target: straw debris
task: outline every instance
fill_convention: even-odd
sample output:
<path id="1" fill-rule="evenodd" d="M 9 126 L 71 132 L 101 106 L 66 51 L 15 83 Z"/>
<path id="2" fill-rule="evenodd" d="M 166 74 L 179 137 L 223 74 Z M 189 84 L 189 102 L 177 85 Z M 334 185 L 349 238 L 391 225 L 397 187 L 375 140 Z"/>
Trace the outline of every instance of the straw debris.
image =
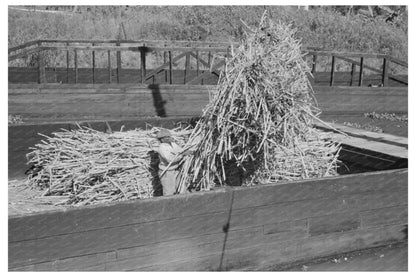
<path id="1" fill-rule="evenodd" d="M 35 146 L 27 156 L 29 163 L 33 165 L 26 184 L 34 189 L 38 189 L 43 196 L 67 196 L 60 204 L 77 206 L 98 203 L 135 199 L 141 199 L 153 197 L 155 179 L 152 175 L 155 160 L 152 156 L 152 151 L 159 143 L 155 136 L 161 128 L 153 128 L 149 130 L 142 130 L 138 129 L 125 132 L 114 132 L 110 134 L 77 125 L 78 129 L 70 131 L 66 130 L 53 133 L 52 137 L 44 136 L 45 140 Z M 184 145 L 184 138 L 179 131 L 171 130 L 173 137 L 178 144 Z"/>

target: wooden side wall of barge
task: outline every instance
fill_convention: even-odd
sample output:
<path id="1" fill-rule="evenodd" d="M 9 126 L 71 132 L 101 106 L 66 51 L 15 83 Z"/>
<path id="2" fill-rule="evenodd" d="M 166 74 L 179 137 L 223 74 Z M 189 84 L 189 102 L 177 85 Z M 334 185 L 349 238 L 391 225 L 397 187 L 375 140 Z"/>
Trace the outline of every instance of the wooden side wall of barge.
<path id="1" fill-rule="evenodd" d="M 10 67 L 8 70 L 8 81 L 13 84 L 38 83 L 38 73 L 37 68 L 30 68 Z M 66 68 L 46 68 L 46 81 L 49 83 L 75 83 L 75 70 L 71 67 L 68 74 Z M 124 68 L 120 70 L 120 83 L 141 83 L 141 69 L 134 69 Z M 314 78 L 310 78 L 312 84 L 320 86 L 329 86 L 331 77 L 331 72 L 315 72 Z M 334 72 L 334 86 L 350 86 L 351 78 L 351 72 Z M 78 83 L 93 84 L 93 72 L 91 68 L 78 68 Z M 108 73 L 108 69 L 104 68 L 96 68 L 94 73 L 95 79 L 94 83 L 101 84 L 109 83 Z M 382 74 L 365 74 L 363 80 L 363 86 L 374 85 L 379 85 L 382 81 Z M 165 71 L 161 71 L 153 78 L 148 79 L 145 84 L 164 84 L 168 82 Z M 183 84 L 184 80 L 184 70 L 172 70 L 172 84 Z M 215 85 L 218 81 L 218 76 L 214 74 L 210 74 L 198 84 L 211 85 Z M 197 77 L 197 73 L 195 69 L 187 70 L 187 81 Z M 391 79 L 389 81 L 389 87 L 399 87 L 408 86 Z M 352 85 L 356 87 L 359 85 L 359 72 L 357 71 L 353 76 L 353 80 Z M 117 69 L 113 68 L 110 75 L 114 84 L 117 80 Z M 394 75 L 401 80 L 408 82 L 408 75 Z M 206 71 L 200 70 L 199 75 Z M 151 72 L 153 69 L 147 69 L 147 72 Z"/>
<path id="2" fill-rule="evenodd" d="M 8 266 L 10 271 L 177 271 L 234 270 L 258 270 L 275 269 L 283 264 L 301 260 L 320 257 L 407 240 L 408 204 L 407 169 L 368 173 L 245 188 L 234 188 L 190 194 L 69 209 L 65 211 L 47 212 L 30 215 L 9 217 L 9 256 Z"/>
<path id="3" fill-rule="evenodd" d="M 84 84 L 46 84 L 42 85 L 30 84 L 9 84 L 8 100 L 9 114 L 21 115 L 24 121 L 34 123 L 66 121 L 131 119 L 149 116 L 169 117 L 186 116 L 200 116 L 203 109 L 209 100 L 209 93 L 214 90 L 215 86 L 181 85 L 164 85 L 104 84 L 100 85 Z M 408 113 L 408 89 L 396 87 L 376 88 L 357 87 L 353 88 L 347 87 L 334 87 L 316 86 L 314 89 L 317 102 L 324 114 L 342 114 L 372 112 L 389 112 Z"/>
<path id="4" fill-rule="evenodd" d="M 41 134 L 48 136 L 63 129 L 66 130 L 73 130 L 79 127 L 74 123 L 51 123 L 47 124 L 37 124 L 9 126 L 8 131 L 8 178 L 11 180 L 25 178 L 26 176 L 25 172 L 29 170 L 31 166 L 27 162 L 26 155 L 30 152 L 30 148 L 41 142 L 44 138 Z M 394 150 L 387 153 L 382 153 L 361 148 L 357 149 L 350 145 L 345 145 L 339 156 L 343 162 L 343 166 L 340 167 L 340 173 L 356 173 L 366 171 L 372 171 L 394 169 L 407 167 L 407 159 L 399 156 L 394 156 Z M 154 126 L 162 127 L 170 129 L 180 126 L 187 126 L 198 119 L 197 117 L 177 117 L 173 118 L 144 118 L 136 120 L 100 121 L 78 123 L 82 126 L 87 126 L 99 131 L 106 132 L 110 126 L 111 131 L 119 131 L 123 125 L 123 130 L 131 130 L 137 128 L 145 129 Z M 404 146 L 400 144 L 399 146 L 406 150 L 407 144 Z M 384 144 L 393 143 L 389 141 L 383 141 Z M 234 172 L 233 174 L 238 174 L 238 172 Z"/>

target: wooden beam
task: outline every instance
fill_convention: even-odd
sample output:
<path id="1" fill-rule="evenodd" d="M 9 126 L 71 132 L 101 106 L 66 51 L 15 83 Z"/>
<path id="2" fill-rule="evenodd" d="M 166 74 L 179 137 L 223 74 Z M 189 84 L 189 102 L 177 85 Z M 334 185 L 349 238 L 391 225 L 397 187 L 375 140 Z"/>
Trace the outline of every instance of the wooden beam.
<path id="1" fill-rule="evenodd" d="M 119 51 L 116 52 L 117 64 L 117 83 L 120 83 L 120 79 L 121 67 L 122 67 L 121 62 L 121 52 Z M 117 44 L 116 42 L 116 46 L 120 46 L 120 45 L 119 41 Z"/>
<path id="2" fill-rule="evenodd" d="M 33 41 L 30 41 L 20 45 L 13 47 L 9 48 L 8 51 L 9 55 L 12 52 L 14 52 L 18 50 L 19 50 L 32 46 L 36 45 L 41 46 L 41 41 L 37 40 Z"/>
<path id="3" fill-rule="evenodd" d="M 61 40 L 47 39 L 43 39 L 37 41 L 48 43 L 89 43 L 87 44 L 95 43 L 106 44 L 104 43 L 113 44 L 119 42 L 125 44 L 129 43 L 132 44 L 138 44 L 142 45 L 144 44 L 148 45 L 153 44 L 166 44 L 170 45 L 185 44 L 189 44 L 189 41 L 175 40 Z M 239 42 L 227 42 L 213 41 L 209 44 L 216 45 L 220 45 L 226 47 L 230 45 L 239 45 Z M 207 42 L 193 41 L 191 45 L 199 45 L 206 46 Z M 9 48 L 12 49 L 14 48 Z"/>
<path id="4" fill-rule="evenodd" d="M 95 51 L 92 51 L 92 83 L 95 84 Z M 94 46 L 94 42 L 92 45 Z"/>
<path id="5" fill-rule="evenodd" d="M 354 85 L 353 84 L 353 81 L 355 73 L 355 66 L 357 66 L 353 63 L 351 63 L 351 73 L 350 86 Z"/>
<path id="6" fill-rule="evenodd" d="M 167 53 L 165 50 L 163 53 L 164 64 L 167 64 L 168 62 Z M 168 83 L 168 73 L 165 69 L 164 71 L 165 79 L 165 83 Z M 166 47 L 166 43 L 165 42 L 164 47 Z"/>
<path id="7" fill-rule="evenodd" d="M 368 58 L 383 58 L 386 56 L 383 54 L 368 53 L 364 53 L 350 52 L 351 53 L 346 52 L 326 51 L 307 51 L 309 55 L 328 56 L 343 56 L 361 58 L 361 57 Z"/>
<path id="8" fill-rule="evenodd" d="M 46 76 L 44 60 L 44 55 L 43 51 L 39 51 L 38 56 L 38 82 L 39 84 L 44 83 L 46 83 Z"/>
<path id="9" fill-rule="evenodd" d="M 75 84 L 78 83 L 78 70 L 77 55 L 77 51 L 78 50 L 74 49 L 74 61 L 75 77 Z"/>
<path id="10" fill-rule="evenodd" d="M 186 83 L 187 84 L 197 83 L 199 81 L 204 78 L 209 76 L 210 74 L 215 73 L 215 70 L 225 65 L 225 60 L 221 61 L 213 66 L 211 70 L 209 70 L 193 79 Z M 216 74 L 219 75 L 219 73 Z"/>
<path id="11" fill-rule="evenodd" d="M 198 77 L 199 74 L 200 61 L 199 58 L 199 51 L 196 51 L 195 57 L 196 59 L 196 73 Z"/>
<path id="12" fill-rule="evenodd" d="M 39 48 L 35 48 L 33 49 L 25 50 L 22 52 L 21 53 L 9 56 L 8 57 L 8 62 L 10 62 L 17 59 L 26 57 L 31 54 L 37 53 L 41 51 Z"/>
<path id="13" fill-rule="evenodd" d="M 317 55 L 315 54 L 311 56 L 313 57 L 312 60 L 312 69 L 311 73 L 314 74 L 315 74 L 316 70 L 317 60 Z"/>
<path id="14" fill-rule="evenodd" d="M 146 53 L 144 49 L 142 48 L 140 52 L 141 64 L 141 83 L 145 83 L 146 77 Z"/>
<path id="15" fill-rule="evenodd" d="M 343 57 L 337 56 L 337 58 L 354 64 L 358 66 L 360 66 L 360 62 L 354 61 L 354 60 Z M 388 78 L 397 82 L 408 85 L 408 82 L 397 77 L 389 76 Z M 371 67 L 367 65 L 363 65 L 364 70 L 365 69 L 368 69 L 372 71 L 377 73 L 382 74 L 382 71 L 378 69 Z"/>
<path id="16" fill-rule="evenodd" d="M 335 56 L 332 56 L 331 68 L 330 79 L 330 86 L 333 86 L 334 82 L 335 65 Z"/>
<path id="17" fill-rule="evenodd" d="M 111 77 L 112 73 L 111 64 L 111 59 L 110 50 L 108 50 L 107 54 L 108 52 L 108 80 L 110 84 L 112 82 Z"/>
<path id="18" fill-rule="evenodd" d="M 389 56 L 385 58 L 389 58 L 387 59 L 392 62 L 402 66 L 408 68 L 408 63 L 404 61 L 402 61 L 390 56 Z"/>
<path id="19" fill-rule="evenodd" d="M 187 76 L 187 74 L 190 70 L 190 53 L 188 52 L 186 52 L 185 66 L 184 73 L 184 84 L 186 84 Z"/>
<path id="20" fill-rule="evenodd" d="M 167 63 L 165 63 L 157 68 L 153 70 L 149 73 L 146 75 L 145 80 L 147 80 L 149 79 L 156 74 L 157 74 L 163 70 L 165 68 L 170 65 L 170 64 L 169 60 Z M 182 53 L 180 54 L 171 60 L 172 63 L 176 62 L 182 58 L 186 55 L 186 53 Z"/>
<path id="21" fill-rule="evenodd" d="M 388 82 L 389 76 L 388 72 L 389 68 L 389 60 L 386 58 L 383 59 L 383 64 L 382 79 L 382 83 L 384 87 L 388 86 Z"/>
<path id="22" fill-rule="evenodd" d="M 363 68 L 364 62 L 364 57 L 361 57 L 360 60 L 360 66 L 359 81 L 359 86 L 362 86 L 363 82 L 363 72 L 364 66 Z"/>
<path id="23" fill-rule="evenodd" d="M 41 49 L 44 50 L 62 50 L 60 51 L 68 50 L 72 50 L 76 49 L 86 51 L 109 51 L 107 50 L 116 51 L 140 51 L 138 47 L 126 46 L 87 46 L 75 45 L 73 46 L 42 46 Z M 226 53 L 227 48 L 215 47 L 146 47 L 147 52 L 152 52 L 175 51 L 196 51 L 207 52 L 222 53 L 222 52 Z"/>
<path id="24" fill-rule="evenodd" d="M 171 84 L 173 83 L 172 78 L 172 69 L 173 65 L 172 58 L 172 52 L 170 51 L 168 51 L 169 67 L 169 83 Z"/>

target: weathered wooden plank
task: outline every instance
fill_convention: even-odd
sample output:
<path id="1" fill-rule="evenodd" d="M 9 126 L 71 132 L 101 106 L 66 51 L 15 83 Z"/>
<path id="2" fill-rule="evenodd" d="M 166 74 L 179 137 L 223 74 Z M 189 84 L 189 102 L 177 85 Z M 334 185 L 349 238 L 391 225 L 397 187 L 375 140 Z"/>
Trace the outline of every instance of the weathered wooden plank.
<path id="1" fill-rule="evenodd" d="M 315 200 L 306 200 L 291 202 L 283 202 L 268 206 L 261 206 L 253 208 L 249 208 L 233 209 L 230 222 L 230 230 L 245 228 L 253 226 L 257 226 L 263 224 L 269 224 L 281 221 L 300 219 L 311 217 L 330 215 L 345 212 L 356 212 L 365 210 L 392 206 L 396 206 L 400 203 L 405 202 L 407 198 L 407 191 L 403 190 L 395 192 L 386 192 L 382 193 L 376 192 L 357 195 L 345 195 L 341 197 L 333 198 L 323 198 Z"/>
<path id="2" fill-rule="evenodd" d="M 111 77 L 112 73 L 111 62 L 110 50 L 109 49 L 107 53 L 108 59 L 108 83 L 111 83 L 112 82 Z"/>
<path id="3" fill-rule="evenodd" d="M 351 73 L 350 86 L 354 85 L 353 84 L 353 81 L 355 73 L 355 66 L 356 66 L 353 62 L 351 65 Z"/>
<path id="4" fill-rule="evenodd" d="M 307 230 L 288 229 L 288 231 L 280 232 L 273 235 L 263 235 L 263 226 L 258 227 L 228 232 L 227 236 L 222 232 L 197 236 L 184 239 L 166 241 L 135 247 L 126 248 L 104 253 L 85 255 L 86 261 L 84 264 L 79 257 L 39 263 L 19 268 L 24 268 L 29 270 L 34 268 L 48 270 L 81 270 L 89 267 L 102 265 L 103 269 L 108 271 L 121 270 L 130 270 L 139 266 L 151 266 L 161 262 L 168 263 L 174 261 L 181 261 L 196 257 L 205 256 L 211 254 L 216 254 L 218 263 L 220 266 L 222 250 L 238 249 L 261 243 L 291 240 L 307 237 Z"/>
<path id="5" fill-rule="evenodd" d="M 363 82 L 364 70 L 363 72 L 364 68 L 364 57 L 361 56 L 360 59 L 360 69 L 359 73 L 360 71 L 359 76 L 359 86 L 362 86 Z"/>
<path id="6" fill-rule="evenodd" d="M 29 258 L 41 249 L 45 249 L 49 246 L 56 245 L 39 256 L 52 258 L 60 254 L 62 258 L 66 255 L 82 255 L 94 253 L 89 251 L 103 252 L 109 249 L 120 248 L 147 243 L 153 240 L 159 241 L 164 240 L 177 239 L 181 237 L 213 232 L 219 232 L 226 222 L 229 212 L 224 212 L 171 219 L 166 222 L 154 221 L 146 223 L 123 225 L 119 223 L 116 225 L 122 227 L 104 228 L 103 224 L 120 221 L 115 214 L 107 211 L 106 215 L 100 223 L 100 216 L 93 216 L 90 212 L 96 209 L 83 209 L 82 217 L 93 219 L 95 224 L 101 228 L 83 232 L 76 231 L 80 226 L 85 229 L 85 224 L 81 224 L 80 219 L 72 217 L 74 223 L 61 226 L 63 218 L 66 222 L 72 211 L 64 212 L 65 216 L 59 216 L 60 227 L 67 231 L 60 231 L 62 235 L 49 237 L 44 234 L 52 230 L 42 230 L 40 226 L 48 226 L 48 214 L 44 214 L 34 222 L 39 226 L 35 227 L 33 221 L 29 220 L 37 217 L 20 217 L 21 222 L 17 223 L 18 218 L 11 218 L 9 224 L 9 242 L 11 242 L 9 255 L 13 257 L 20 257 L 21 261 L 34 258 Z M 230 229 L 233 230 L 290 220 L 306 218 L 312 216 L 320 216 L 338 212 L 366 210 L 393 205 L 407 200 L 407 191 L 399 190 L 395 192 L 375 192 L 349 195 L 332 199 L 307 200 L 287 202 L 270 206 L 264 206 L 253 208 L 233 209 L 231 217 Z M 84 243 L 80 245 L 66 245 L 66 241 L 79 241 Z M 31 236 L 37 233 L 43 238 L 31 240 L 26 239 Z M 122 214 L 125 221 L 129 218 L 125 213 L 133 210 L 129 209 Z M 20 236 L 27 231 L 25 240 L 21 237 L 17 242 L 16 237 Z M 25 231 L 13 231 L 13 226 Z M 137 234 L 142 234 L 144 239 L 136 238 Z M 66 252 L 61 252 L 52 249 L 65 249 Z M 112 233 L 119 235 L 114 240 Z M 22 228 L 22 224 L 27 224 L 27 228 Z M 102 241 L 106 241 L 106 246 L 102 246 Z M 176 207 L 170 210 L 178 212 Z M 133 211 L 143 210 L 137 207 Z M 85 246 L 89 249 L 79 249 Z M 56 217 L 58 214 L 49 214 Z M 167 211 L 165 206 L 162 211 Z M 234 195 L 234 201 L 238 198 Z M 186 203 L 188 207 L 193 205 Z M 220 203 L 228 202 L 224 200 Z M 324 205 L 328 210 L 324 210 Z"/>
<path id="7" fill-rule="evenodd" d="M 106 43 L 113 44 L 118 42 L 122 43 L 135 44 L 141 44 L 139 45 L 148 44 L 165 44 L 169 45 L 182 44 L 187 44 L 192 43 L 192 45 L 199 45 L 206 46 L 207 42 L 194 41 L 190 42 L 189 40 L 118 40 L 120 39 L 114 40 L 65 40 L 47 39 L 43 39 L 38 41 L 41 41 L 39 42 L 54 43 Z M 228 46 L 231 44 L 235 44 L 238 42 L 232 42 L 210 41 L 210 44 L 217 45 L 221 45 Z"/>
<path id="8" fill-rule="evenodd" d="M 404 67 L 408 67 L 408 63 L 404 61 L 399 60 L 391 56 L 388 57 L 388 58 L 391 62 L 395 63 Z"/>
<path id="9" fill-rule="evenodd" d="M 227 213 L 213 213 L 209 214 L 174 218 L 164 221 L 160 221 L 138 224 L 132 224 L 110 228 L 102 228 L 95 230 L 77 233 L 62 234 L 62 235 L 15 242 L 9 242 L 9 260 L 11 266 L 19 266 L 28 264 L 84 255 L 103 252 L 114 249 L 126 248 L 159 242 L 201 235 L 205 234 L 221 232 L 227 218 Z"/>
<path id="10" fill-rule="evenodd" d="M 30 55 L 35 53 L 39 53 L 42 52 L 39 48 L 35 48 L 33 49 L 25 50 L 22 52 L 14 55 L 8 56 L 8 61 L 10 62 L 20 58 L 24 58 Z"/>
<path id="11" fill-rule="evenodd" d="M 389 64 L 388 66 L 389 60 L 385 58 L 383 60 L 383 64 L 382 79 L 382 83 L 384 87 L 388 86 L 389 73 L 388 72 L 389 68 Z"/>
<path id="12" fill-rule="evenodd" d="M 40 213 L 27 216 L 19 216 L 9 217 L 9 242 L 15 242 L 45 237 L 56 236 L 66 234 L 84 232 L 90 230 L 96 230 L 134 224 L 146 223 L 178 218 L 205 215 L 213 216 L 213 214 L 225 211 L 229 208 L 228 201 L 230 197 L 229 193 L 218 191 L 211 193 L 202 193 L 150 199 L 145 201 L 127 201 L 120 203 L 114 203 L 81 208 L 74 208 L 56 213 Z M 188 207 L 192 207 L 197 205 L 200 209 L 188 209 Z"/>
<path id="13" fill-rule="evenodd" d="M 120 76 L 122 67 L 121 64 L 121 51 L 117 51 L 116 54 L 117 70 L 117 83 L 120 83 Z M 116 42 L 116 46 L 120 46 L 120 45 L 119 41 L 117 44 Z"/>
<path id="14" fill-rule="evenodd" d="M 375 58 L 383 58 L 387 56 L 383 54 L 369 53 L 364 53 L 346 52 L 326 51 L 309 51 L 307 52 L 311 55 L 326 56 L 339 56 L 344 57 L 342 56 L 349 57 L 354 57 Z"/>
<path id="15" fill-rule="evenodd" d="M 44 83 L 46 83 L 46 75 L 45 68 L 44 53 L 43 51 L 39 51 L 38 56 L 38 82 L 39 84 Z"/>
<path id="16" fill-rule="evenodd" d="M 367 95 L 386 95 L 394 96 L 392 95 L 402 96 L 406 96 L 408 93 L 408 87 L 379 87 L 375 88 L 367 87 L 354 87 L 352 88 L 348 86 L 337 86 L 333 87 L 325 86 L 314 86 L 313 88 L 316 94 L 325 93 L 339 94 L 358 95 L 362 94 Z"/>
<path id="17" fill-rule="evenodd" d="M 76 49 L 86 51 L 139 51 L 138 47 L 126 46 L 107 46 L 103 45 L 97 46 L 75 45 L 71 45 L 67 46 L 42 46 L 38 49 L 45 50 L 56 50 L 61 51 L 72 50 Z M 192 51 L 209 52 L 207 51 L 218 53 L 222 52 L 226 53 L 228 48 L 224 47 L 192 47 L 194 46 L 188 47 L 165 47 L 145 46 L 147 51 L 148 52 L 153 51 L 157 52 L 170 51 Z"/>
<path id="18" fill-rule="evenodd" d="M 265 224 L 263 227 L 263 231 L 264 235 L 276 234 L 281 233 L 289 233 L 299 231 L 307 232 L 308 230 L 308 220 L 306 219 L 303 219 L 299 220 L 293 220 L 280 222 L 269 224 Z"/>
<path id="19" fill-rule="evenodd" d="M 334 214 L 317 217 L 312 217 L 308 219 L 309 234 L 312 236 L 316 236 L 324 234 L 349 231 L 358 229 L 361 225 L 360 216 L 356 211 L 351 213 L 344 213 Z"/>
<path id="20" fill-rule="evenodd" d="M 75 84 L 78 83 L 78 64 L 77 51 L 78 50 L 74 49 L 74 62 L 75 78 Z"/>
<path id="21" fill-rule="evenodd" d="M 163 70 L 165 67 L 169 66 L 171 71 L 172 64 L 178 61 L 184 57 L 185 55 L 186 57 L 186 53 L 182 53 L 172 59 L 170 56 L 169 62 L 166 62 L 160 66 L 148 73 L 147 73 L 145 78 L 146 80 L 152 77 Z"/>
<path id="22" fill-rule="evenodd" d="M 397 225 L 404 224 L 408 224 L 408 206 L 401 202 L 399 206 L 393 207 L 377 209 L 368 210 L 360 213 L 361 223 L 362 228 L 371 228 L 375 226 Z"/>
<path id="23" fill-rule="evenodd" d="M 8 266 L 10 271 L 104 271 L 106 262 L 112 261 L 116 259 L 116 251 L 109 251 L 111 252 L 100 253 L 75 257 L 64 259 L 50 261 L 22 266 L 12 267 Z"/>
<path id="24" fill-rule="evenodd" d="M 94 84 L 96 81 L 96 73 L 95 58 L 95 51 L 92 51 L 92 83 Z M 94 42 L 92 45 L 94 46 Z"/>
<path id="25" fill-rule="evenodd" d="M 195 84 L 197 83 L 204 78 L 205 78 L 210 75 L 210 74 L 215 73 L 219 74 L 216 70 L 225 65 L 225 61 L 220 61 L 215 65 L 210 68 L 210 70 L 202 74 L 191 80 L 186 83 L 189 84 Z"/>
<path id="26" fill-rule="evenodd" d="M 362 195 L 377 192 L 392 192 L 396 190 L 406 190 L 408 174 L 406 169 L 401 170 L 394 170 L 382 172 L 375 172 L 341 176 L 310 180 L 296 181 L 288 183 L 270 184 L 249 188 L 251 189 L 239 188 L 235 188 L 233 208 L 236 209 L 272 205 L 278 203 L 315 199 L 339 197 L 355 194 Z"/>
<path id="27" fill-rule="evenodd" d="M 406 84 L 407 86 L 408 82 L 407 81 L 394 76 L 387 76 L 389 75 L 384 73 L 387 72 L 384 67 L 386 60 L 387 62 L 387 57 L 386 57 L 384 58 L 383 59 L 383 70 L 380 70 L 376 68 L 366 65 L 362 64 L 362 66 L 364 69 L 368 69 L 374 72 L 378 73 L 382 75 L 382 80 L 384 80 L 384 76 L 386 76 L 386 81 L 388 81 L 388 79 L 391 79 L 400 83 Z M 349 62 L 351 62 L 353 66 L 355 65 L 359 65 L 361 68 L 361 61 L 359 62 L 343 57 L 336 56 L 340 59 Z M 398 61 L 400 65 L 401 64 L 408 64 L 403 62 Z M 386 86 L 388 85 L 383 85 Z"/>
<path id="28" fill-rule="evenodd" d="M 187 82 L 187 73 L 189 72 L 190 68 L 190 52 L 186 52 L 185 66 L 184 75 L 184 84 L 188 83 Z"/>
<path id="29" fill-rule="evenodd" d="M 367 230 L 362 230 L 347 232 L 342 232 L 310 238 L 282 241 L 274 242 L 276 243 L 267 242 L 249 247 L 229 250 L 225 251 L 221 270 L 219 267 L 219 259 L 218 254 L 213 254 L 180 261 L 174 261 L 165 263 L 162 261 L 152 266 L 147 266 L 141 267 L 137 265 L 136 270 L 143 271 L 200 271 L 223 270 L 268 270 L 280 264 L 287 263 L 302 259 L 323 257 L 338 253 L 346 252 L 358 249 L 372 247 L 381 245 L 387 241 L 400 241 L 405 237 L 401 231 L 404 227 L 400 225 L 398 226 L 389 226 L 386 228 Z"/>
<path id="30" fill-rule="evenodd" d="M 332 56 L 331 66 L 330 81 L 330 86 L 332 87 L 334 85 L 334 81 L 335 65 L 335 56 Z"/>
<path id="31" fill-rule="evenodd" d="M 39 40 L 33 40 L 35 41 L 30 41 L 19 45 L 14 47 L 8 48 L 8 53 L 14 52 L 21 49 L 31 47 L 29 46 L 39 45 Z"/>

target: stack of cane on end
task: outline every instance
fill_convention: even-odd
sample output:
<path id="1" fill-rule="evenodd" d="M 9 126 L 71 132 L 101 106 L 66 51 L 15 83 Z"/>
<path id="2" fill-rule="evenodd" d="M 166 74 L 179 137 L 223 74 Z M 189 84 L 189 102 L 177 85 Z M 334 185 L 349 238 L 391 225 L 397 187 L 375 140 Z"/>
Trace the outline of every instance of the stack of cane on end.
<path id="1" fill-rule="evenodd" d="M 217 186 L 230 184 L 229 170 L 233 168 L 241 178 L 243 186 L 271 182 L 284 181 L 336 175 L 337 158 L 340 147 L 326 135 L 313 128 L 313 123 L 319 113 L 314 101 L 313 91 L 308 79 L 309 69 L 302 55 L 300 40 L 295 38 L 295 30 L 290 26 L 271 20 L 265 11 L 257 28 L 247 27 L 246 35 L 239 47 L 231 50 L 231 56 L 227 61 L 225 71 L 220 77 L 218 87 L 204 111 L 201 119 L 194 128 L 186 147 L 194 146 L 194 154 L 185 158 L 180 174 L 180 191 L 193 190 L 207 190 Z"/>

